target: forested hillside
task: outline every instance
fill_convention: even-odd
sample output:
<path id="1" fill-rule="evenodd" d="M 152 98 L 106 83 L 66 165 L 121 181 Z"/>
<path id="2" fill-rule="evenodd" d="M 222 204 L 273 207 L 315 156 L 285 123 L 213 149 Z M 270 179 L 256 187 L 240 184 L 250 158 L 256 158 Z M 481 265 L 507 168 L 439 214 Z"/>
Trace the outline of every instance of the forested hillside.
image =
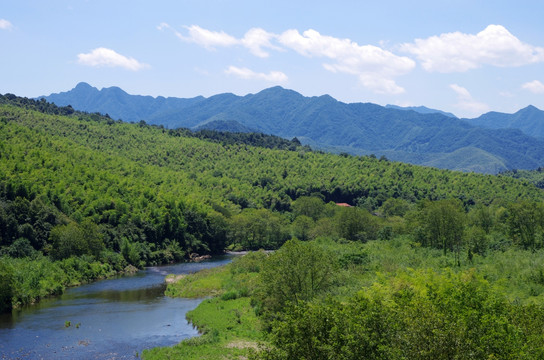
<path id="1" fill-rule="evenodd" d="M 528 106 L 512 114 L 493 112 L 488 112 L 475 119 L 467 119 L 468 122 L 474 125 L 493 129 L 506 128 L 511 128 L 518 129 L 530 136 L 544 138 L 544 111 L 541 110 L 533 106 Z"/>
<path id="2" fill-rule="evenodd" d="M 76 109 L 110 114 L 114 119 L 137 122 L 143 120 L 151 124 L 162 125 L 170 129 L 182 127 L 194 129 L 206 128 L 234 131 L 258 131 L 287 138 L 296 137 L 304 143 L 325 150 L 339 153 L 384 155 L 391 159 L 416 164 L 458 170 L 493 174 L 510 169 L 534 169 L 544 164 L 544 139 L 532 137 L 538 133 L 524 133 L 516 129 L 493 129 L 477 127 L 468 122 L 436 112 L 426 113 L 389 108 L 370 103 L 343 103 L 327 95 L 316 97 L 306 97 L 296 92 L 278 86 L 243 96 L 226 93 L 205 98 L 179 99 L 159 97 L 155 98 L 130 95 L 116 87 L 99 90 L 86 84 L 79 84 L 73 90 L 44 97 L 49 101 L 62 105 L 71 105 Z M 537 125 L 540 115 L 532 116 L 527 112 L 520 111 L 518 122 L 529 121 Z"/>
<path id="3" fill-rule="evenodd" d="M 387 213 L 402 215 L 421 200 L 455 199 L 458 211 L 467 211 L 478 206 L 492 205 L 496 209 L 504 209 L 519 201 L 542 201 L 544 193 L 532 184 L 505 177 L 462 173 L 415 166 L 369 157 L 343 156 L 314 152 L 298 143 L 260 134 L 225 134 L 168 129 L 143 123 L 128 124 L 95 114 L 77 112 L 70 107 L 60 107 L 44 102 L 7 95 L 0 97 L 0 242 L 3 259 L 0 269 L 0 285 L 9 288 L 3 305 L 33 302 L 49 293 L 61 292 L 64 287 L 123 271 L 129 264 L 137 267 L 186 259 L 193 253 L 218 253 L 229 247 L 235 249 L 277 248 L 292 236 L 304 239 L 316 233 L 338 232 L 342 238 L 365 241 L 406 230 L 402 219 L 387 220 L 382 214 Z M 358 206 L 347 210 L 336 206 L 334 201 Z M 524 237 L 527 246 L 541 246 Z M 437 246 L 431 239 L 429 246 Z"/>
<path id="4" fill-rule="evenodd" d="M 532 183 L 540 189 L 544 189 L 544 167 L 540 167 L 535 170 L 513 170 L 504 172 L 499 174 L 501 176 L 506 176 L 522 180 L 526 180 Z"/>

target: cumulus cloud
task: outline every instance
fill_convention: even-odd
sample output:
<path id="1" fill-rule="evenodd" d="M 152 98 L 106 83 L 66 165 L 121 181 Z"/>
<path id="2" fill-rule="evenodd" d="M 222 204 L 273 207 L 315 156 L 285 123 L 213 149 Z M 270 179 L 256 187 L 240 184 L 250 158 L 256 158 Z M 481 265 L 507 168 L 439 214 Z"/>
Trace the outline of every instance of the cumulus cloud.
<path id="1" fill-rule="evenodd" d="M 167 24 L 163 23 L 156 27 L 160 30 L 169 29 L 182 41 L 194 43 L 211 50 L 220 47 L 242 46 L 248 49 L 253 55 L 264 58 L 270 55 L 267 50 L 282 51 L 290 49 L 306 57 L 325 58 L 332 61 L 323 65 L 326 70 L 336 73 L 345 73 L 356 76 L 362 85 L 378 93 L 397 94 L 406 91 L 395 82 L 395 77 L 408 73 L 415 67 L 415 62 L 408 57 L 396 55 L 379 47 L 371 45 L 360 45 L 348 39 L 343 39 L 322 35 L 318 32 L 311 29 L 300 34 L 298 30 L 288 30 L 280 34 L 275 34 L 260 28 L 253 28 L 246 32 L 243 38 L 238 39 L 224 32 L 218 32 L 204 29 L 196 25 L 185 27 L 189 32 L 185 35 L 180 33 Z"/>
<path id="2" fill-rule="evenodd" d="M 540 94 L 544 93 L 544 84 L 537 80 L 533 80 L 535 81 L 528 82 L 522 85 L 522 89 L 524 89 L 536 94 Z"/>
<path id="3" fill-rule="evenodd" d="M 457 95 L 457 104 L 454 105 L 459 109 L 472 116 L 481 114 L 490 110 L 487 104 L 479 102 L 475 100 L 467 89 L 456 84 L 451 84 L 450 87 Z"/>
<path id="4" fill-rule="evenodd" d="M 9 21 L 4 19 L 0 19 L 0 29 L 5 30 L 11 30 L 13 27 L 12 23 Z"/>
<path id="5" fill-rule="evenodd" d="M 242 45 L 249 49 L 249 50 L 253 55 L 264 58 L 269 56 L 269 53 L 262 49 L 267 48 L 278 51 L 282 50 L 281 48 L 272 44 L 270 40 L 276 39 L 277 35 L 266 31 L 260 28 L 253 28 L 248 31 L 240 41 Z"/>
<path id="6" fill-rule="evenodd" d="M 222 31 L 218 32 L 204 29 L 196 25 L 185 27 L 188 31 L 188 36 L 185 36 L 180 33 L 176 31 L 175 33 L 177 37 L 183 41 L 195 43 L 208 49 L 213 49 L 216 47 L 227 47 L 235 45 L 240 42 L 234 37 L 229 35 Z"/>
<path id="7" fill-rule="evenodd" d="M 149 66 L 148 65 L 137 61 L 136 59 L 124 56 L 118 53 L 113 50 L 101 47 L 93 50 L 89 53 L 84 53 L 78 54 L 78 62 L 81 64 L 94 67 L 121 67 L 133 71 L 141 70 Z"/>
<path id="8" fill-rule="evenodd" d="M 364 86 L 378 93 L 399 94 L 405 90 L 394 82 L 394 77 L 410 72 L 415 66 L 415 62 L 407 57 L 398 56 L 388 51 L 372 45 L 360 45 L 348 39 L 341 39 L 321 34 L 311 29 L 300 34 L 297 30 L 288 30 L 281 34 L 278 39 L 282 45 L 293 50 L 306 57 L 323 57 L 333 60 L 333 62 L 324 64 L 324 68 L 332 72 L 339 72 L 356 75 Z"/>
<path id="9" fill-rule="evenodd" d="M 187 42 L 194 43 L 209 50 L 213 50 L 218 47 L 228 47 L 240 45 L 247 48 L 254 56 L 265 58 L 270 54 L 263 49 L 267 48 L 279 51 L 283 50 L 270 42 L 278 36 L 259 28 L 252 28 L 245 34 L 243 38 L 239 39 L 222 31 L 214 31 L 206 29 L 196 25 L 184 26 L 188 31 L 188 35 L 184 35 L 166 23 L 161 23 L 157 28 L 161 30 L 167 29 L 171 31 L 182 41 Z"/>
<path id="10" fill-rule="evenodd" d="M 287 75 L 282 72 L 278 71 L 272 71 L 267 74 L 265 73 L 259 73 L 247 68 L 241 68 L 233 66 L 228 66 L 230 67 L 224 72 L 229 75 L 233 75 L 243 79 L 252 80 L 264 80 L 268 82 L 279 83 L 285 83 L 288 79 Z"/>
<path id="11" fill-rule="evenodd" d="M 514 36 L 504 27 L 500 25 L 489 25 L 482 31 L 476 34 L 467 34 L 459 32 L 447 33 L 425 39 L 417 39 L 412 43 L 405 43 L 400 46 L 401 50 L 415 55 L 421 62 L 424 69 L 431 72 L 463 72 L 486 65 L 501 67 L 515 67 L 544 61 L 544 48 L 524 43 Z"/>

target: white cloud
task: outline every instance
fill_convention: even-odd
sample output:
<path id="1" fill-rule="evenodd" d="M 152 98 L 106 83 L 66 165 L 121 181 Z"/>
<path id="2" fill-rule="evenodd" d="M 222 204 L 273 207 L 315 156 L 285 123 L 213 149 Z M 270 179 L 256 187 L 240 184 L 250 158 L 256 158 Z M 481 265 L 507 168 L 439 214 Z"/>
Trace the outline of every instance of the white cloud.
<path id="1" fill-rule="evenodd" d="M 184 41 L 195 43 L 208 49 L 213 49 L 216 47 L 227 47 L 236 45 L 240 42 L 234 37 L 229 35 L 222 31 L 221 32 L 211 31 L 200 27 L 196 25 L 192 25 L 184 28 L 188 29 L 189 35 L 185 36 L 178 32 L 175 32 L 177 37 Z"/>
<path id="2" fill-rule="evenodd" d="M 184 35 L 174 29 L 164 22 L 157 27 L 159 30 L 170 29 L 180 40 L 197 44 L 210 50 L 220 47 L 242 46 L 248 49 L 253 55 L 263 58 L 270 57 L 266 49 L 281 51 L 291 49 L 306 57 L 319 57 L 331 59 L 332 63 L 323 64 L 325 69 L 332 72 L 346 73 L 352 75 L 357 76 L 362 85 L 378 93 L 395 94 L 403 93 L 404 89 L 395 82 L 394 78 L 409 72 L 415 67 L 415 62 L 410 58 L 396 55 L 379 47 L 371 45 L 360 45 L 348 39 L 341 39 L 329 36 L 325 36 L 314 30 L 310 29 L 301 34 L 296 30 L 288 30 L 279 35 L 268 32 L 260 28 L 253 28 L 246 32 L 243 38 L 238 39 L 224 32 L 218 32 L 204 29 L 196 25 L 186 27 L 188 34 Z"/>
<path id="3" fill-rule="evenodd" d="M 539 94 L 544 93 L 544 84 L 537 80 L 533 80 L 535 81 L 528 82 L 522 85 L 522 89 L 524 89 L 536 94 Z"/>
<path id="4" fill-rule="evenodd" d="M 12 23 L 9 21 L 4 19 L 0 19 L 0 29 L 5 30 L 11 30 L 13 27 Z"/>
<path id="5" fill-rule="evenodd" d="M 424 69 L 431 72 L 463 72 L 486 65 L 491 65 L 499 67 L 515 67 L 544 61 L 544 48 L 524 43 L 514 36 L 504 27 L 500 25 L 489 25 L 482 31 L 476 34 L 465 34 L 460 32 L 446 33 L 424 39 L 417 39 L 412 43 L 405 43 L 400 46 L 401 50 L 415 55 L 422 63 Z"/>
<path id="6" fill-rule="evenodd" d="M 475 100 L 467 89 L 456 84 L 451 84 L 450 87 L 457 95 L 457 99 L 458 101 L 455 107 L 463 111 L 468 116 L 477 116 L 490 110 L 487 104 L 479 102 Z"/>
<path id="7" fill-rule="evenodd" d="M 464 99 L 471 98 L 471 96 L 467 89 L 456 84 L 451 84 L 450 87 L 453 90 L 457 93 L 460 98 L 466 98 Z"/>
<path id="8" fill-rule="evenodd" d="M 101 47 L 93 50 L 89 53 L 84 53 L 78 54 L 78 62 L 81 64 L 94 67 L 121 67 L 129 70 L 136 71 L 149 67 L 149 65 L 139 62 L 133 58 L 129 58 L 117 53 L 113 50 Z"/>
<path id="9" fill-rule="evenodd" d="M 268 82 L 279 83 L 283 83 L 287 81 L 288 77 L 283 72 L 277 71 L 272 71 L 267 74 L 265 73 L 258 73 L 251 70 L 247 68 L 240 68 L 233 66 L 228 66 L 230 67 L 224 72 L 229 75 L 233 75 L 243 79 L 252 80 L 264 80 Z"/>
<path id="10" fill-rule="evenodd" d="M 253 28 L 248 31 L 240 41 L 242 45 L 249 49 L 252 54 L 256 56 L 264 58 L 270 56 L 267 52 L 262 49 L 267 48 L 272 49 L 277 51 L 281 51 L 281 48 L 272 44 L 270 40 L 278 38 L 276 34 L 270 33 L 260 28 Z"/>
<path id="11" fill-rule="evenodd" d="M 166 23 L 162 23 L 156 28 L 159 30 L 170 29 L 181 41 L 194 43 L 209 50 L 213 50 L 217 47 L 228 47 L 240 45 L 246 47 L 255 56 L 264 58 L 269 56 L 269 53 L 262 49 L 265 48 L 281 51 L 281 48 L 272 44 L 271 40 L 277 38 L 276 34 L 270 33 L 260 28 L 252 28 L 245 34 L 243 38 L 238 39 L 222 31 L 218 32 L 202 28 L 196 25 L 184 26 L 188 31 L 188 35 L 184 35 L 176 30 Z"/>
<path id="12" fill-rule="evenodd" d="M 287 30 L 279 36 L 279 42 L 286 47 L 294 50 L 303 56 L 312 57 L 323 57 L 331 59 L 333 63 L 324 64 L 325 69 L 334 72 L 339 72 L 356 75 L 364 86 L 378 93 L 399 94 L 405 90 L 394 82 L 394 77 L 408 73 L 415 67 L 415 62 L 407 57 L 402 57 L 372 45 L 359 45 L 349 39 L 343 39 L 322 35 L 317 31 L 310 29 L 301 34 L 296 30 Z"/>

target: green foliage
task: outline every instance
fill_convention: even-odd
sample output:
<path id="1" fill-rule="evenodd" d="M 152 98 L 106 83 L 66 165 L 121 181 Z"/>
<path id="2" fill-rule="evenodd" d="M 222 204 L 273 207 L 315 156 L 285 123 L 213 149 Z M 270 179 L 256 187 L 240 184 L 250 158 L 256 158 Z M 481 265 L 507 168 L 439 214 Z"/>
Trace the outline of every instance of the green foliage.
<path id="1" fill-rule="evenodd" d="M 35 250 L 32 246 L 30 242 L 27 238 L 19 238 L 14 241 L 11 245 L 0 250 L 4 254 L 10 257 L 17 258 L 33 257 L 38 256 L 39 252 Z"/>
<path id="2" fill-rule="evenodd" d="M 544 203 L 538 203 L 525 201 L 525 202 L 510 204 L 508 211 L 507 225 L 510 235 L 515 243 L 527 249 L 541 248 L 544 244 Z"/>
<path id="3" fill-rule="evenodd" d="M 258 297 L 266 311 L 276 312 L 281 310 L 290 302 L 295 302 L 301 300 L 309 300 L 324 292 L 332 285 L 334 278 L 335 263 L 327 253 L 311 242 L 301 242 L 293 238 L 287 242 L 278 250 L 269 256 L 260 273 L 260 283 L 258 291 Z"/>
<path id="4" fill-rule="evenodd" d="M 81 225 L 73 222 L 66 225 L 59 225 L 51 230 L 49 242 L 52 244 L 51 254 L 53 258 L 58 260 L 65 259 L 71 256 L 75 256 L 90 255 L 97 258 L 104 249 L 104 245 L 102 239 L 98 226 L 89 220 L 85 220 Z"/>
<path id="5" fill-rule="evenodd" d="M 169 358 L 174 359 L 180 358 L 187 359 L 234 359 L 247 358 L 257 347 L 258 342 L 263 337 L 260 328 L 260 321 L 252 310 L 249 297 L 245 297 L 229 300 L 218 298 L 205 300 L 194 310 L 188 312 L 187 317 L 198 329 L 201 335 L 193 338 L 187 339 L 172 347 L 147 349 L 143 351 L 142 358 L 148 360 Z"/>
<path id="6" fill-rule="evenodd" d="M 137 243 L 131 243 L 127 238 L 123 238 L 121 246 L 121 253 L 124 259 L 130 264 L 137 267 L 141 266 L 140 261 L 140 256 L 139 247 Z"/>
<path id="7" fill-rule="evenodd" d="M 544 189 L 544 167 L 540 167 L 535 170 L 513 170 L 502 172 L 498 175 L 503 176 L 511 177 L 517 179 L 525 180 L 532 183 L 539 188 Z"/>
<path id="8" fill-rule="evenodd" d="M 237 257 L 229 264 L 223 267 L 202 270 L 196 273 L 185 276 L 176 276 L 170 275 L 167 279 L 168 284 L 165 294 L 174 297 L 194 298 L 219 295 L 227 297 L 225 300 L 248 296 L 252 294 L 257 286 L 256 281 L 256 277 L 263 267 L 268 255 L 263 251 L 255 251 L 243 256 Z"/>
<path id="9" fill-rule="evenodd" d="M 3 261 L 0 261 L 0 313 L 5 312 L 11 310 L 12 306 L 12 300 L 13 292 L 12 288 L 13 276 L 13 270 L 3 258 L 0 258 Z"/>
<path id="10" fill-rule="evenodd" d="M 177 278 L 175 282 L 169 283 L 165 293 L 169 296 L 175 297 L 194 298 L 217 295 L 224 293 L 226 290 L 224 287 L 230 275 L 229 271 L 225 268 L 213 268 L 211 269 L 206 269 L 197 273 Z"/>
<path id="11" fill-rule="evenodd" d="M 263 267 L 268 255 L 263 250 L 250 252 L 243 256 L 235 258 L 229 266 L 230 270 L 233 274 L 259 273 Z"/>
<path id="12" fill-rule="evenodd" d="M 466 171 L 476 171 L 492 173 L 511 168 L 535 168 L 542 165 L 544 142 L 540 139 L 528 136 L 518 131 L 504 130 L 499 131 L 470 126 L 463 120 L 435 113 L 427 114 L 385 108 L 375 104 L 361 103 L 346 104 L 335 100 L 329 96 L 305 97 L 293 91 L 276 87 L 264 90 L 256 94 L 240 97 L 229 94 L 220 94 L 207 99 L 202 97 L 190 99 L 151 99 L 147 97 L 129 95 L 117 88 L 103 90 L 107 96 L 85 84 L 67 93 L 51 95 L 48 99 L 58 104 L 70 104 L 84 110 L 116 114 L 116 118 L 134 122 L 144 119 L 170 128 L 193 127 L 205 123 L 225 129 L 225 123 L 232 122 L 242 129 L 252 129 L 285 137 L 295 134 L 302 136 L 313 146 L 357 154 L 379 154 L 395 160 Z M 490 123 L 520 121 L 530 134 L 542 133 L 542 112 L 532 106 L 512 115 L 503 114 Z M 483 116 L 496 117 L 497 113 L 489 113 Z"/>
<path id="13" fill-rule="evenodd" d="M 291 232 L 293 237 L 303 241 L 309 240 L 311 231 L 315 225 L 314 221 L 312 218 L 305 215 L 298 215 L 291 225 Z"/>
<path id="14" fill-rule="evenodd" d="M 359 293 L 346 302 L 332 301 L 318 304 L 300 303 L 286 309 L 284 315 L 274 323 L 271 340 L 273 345 L 259 354 L 258 358 L 269 359 L 454 359 L 492 358 L 497 359 L 530 359 L 542 356 L 544 345 L 538 329 L 544 324 L 544 313 L 541 308 L 512 304 L 506 301 L 499 292 L 472 271 L 458 273 L 426 271 L 411 271 L 386 279 Z M 522 313 L 523 321 L 518 317 Z"/>
<path id="15" fill-rule="evenodd" d="M 465 221 L 465 215 L 460 202 L 456 200 L 440 200 L 440 201 L 424 203 L 419 211 L 418 220 L 419 227 L 422 231 L 419 238 L 424 246 L 429 246 L 443 249 L 445 255 L 447 250 L 454 251 L 458 254 L 461 248 Z"/>
<path id="16" fill-rule="evenodd" d="M 341 207 L 337 212 L 336 221 L 339 236 L 348 240 L 356 240 L 364 242 L 375 239 L 377 238 L 377 234 L 379 227 L 378 220 L 370 214 L 367 210 L 356 207 Z"/>
<path id="17" fill-rule="evenodd" d="M 380 212 L 383 216 L 387 217 L 396 216 L 402 217 L 412 208 L 412 204 L 407 201 L 403 199 L 395 198 L 389 198 L 384 202 L 380 208 Z"/>
<path id="18" fill-rule="evenodd" d="M 218 137 L 212 142 L 181 131 L 172 131 L 144 124 L 127 124 L 94 114 L 87 114 L 37 101 L 7 95 L 0 98 L 0 253 L 30 261 L 43 255 L 61 261 L 38 273 L 45 278 L 62 264 L 66 279 L 60 277 L 47 287 L 49 292 L 57 292 L 55 284 L 78 283 L 122 270 L 128 263 L 137 266 L 177 261 L 194 253 L 219 253 L 229 246 L 240 249 L 278 248 L 292 236 L 305 240 L 326 236 L 340 241 L 355 240 L 374 246 L 370 240 L 378 238 L 388 243 L 381 246 L 408 246 L 396 240 L 398 234 L 412 234 L 420 245 L 455 251 L 458 264 L 466 260 L 460 254 L 472 254 L 474 263 L 495 250 L 507 251 L 512 244 L 537 251 L 542 245 L 542 191 L 528 183 L 509 178 L 460 173 L 413 166 L 364 156 L 340 156 L 309 151 L 298 146 L 287 151 L 263 144 L 273 139 L 249 135 L 229 137 L 209 132 L 208 138 Z M 372 255 L 344 254 L 341 260 L 329 251 L 329 265 L 341 264 L 345 271 L 374 266 Z M 233 284 L 256 278 L 254 271 L 238 278 L 228 277 L 224 280 Z M 34 296 L 26 289 L 14 298 L 37 299 L 47 292 L 40 291 Z M 334 202 L 346 202 L 366 208 L 339 208 Z M 392 256 L 383 266 L 397 267 Z M 238 296 L 251 291 L 233 289 Z M 12 283 L 16 272 L 9 270 Z M 536 286 L 531 291 L 538 295 L 540 289 Z M 264 147 L 250 146 L 254 141 Z M 446 255 L 437 262 L 450 260 Z M 356 276 L 350 286 L 359 281 Z M 100 269 L 96 261 L 104 263 Z"/>
<path id="19" fill-rule="evenodd" d="M 462 255 L 460 268 L 454 254 L 437 249 L 419 246 L 407 235 L 386 241 L 354 242 L 336 241 L 324 238 L 309 242 L 297 242 L 297 246 L 311 246 L 327 256 L 328 263 L 337 263 L 341 266 L 335 269 L 334 282 L 311 298 L 288 301 L 271 316 L 269 312 L 262 312 L 263 287 L 272 282 L 268 278 L 289 279 L 296 268 L 294 261 L 269 261 L 278 254 L 285 255 L 292 242 L 288 241 L 283 248 L 268 256 L 263 252 L 250 253 L 217 272 L 222 274 L 217 286 L 221 296 L 198 307 L 204 307 L 211 322 L 223 322 L 226 335 L 236 326 L 236 315 L 230 318 L 222 312 L 228 302 L 245 299 L 240 290 L 249 283 L 244 276 L 251 274 L 260 278 L 248 295 L 253 294 L 253 310 L 248 300 L 243 311 L 260 314 L 267 337 L 257 328 L 242 336 L 238 343 L 246 344 L 257 336 L 264 339 L 265 343 L 257 354 L 242 353 L 246 357 L 262 359 L 324 358 L 354 359 L 377 358 L 391 359 L 510 358 L 528 359 L 539 358 L 544 354 L 541 329 L 544 324 L 544 269 L 542 262 L 543 250 L 530 251 L 512 247 L 503 252 L 488 249 L 485 258 L 474 252 L 472 260 Z M 191 340 L 169 349 L 154 349 L 148 354 L 175 354 L 179 356 L 221 358 L 231 350 L 214 336 Z M 287 281 L 278 280 L 272 297 L 289 289 Z M 494 242 L 494 233 L 487 234 L 474 224 L 465 236 L 473 231 Z M 216 273 L 189 275 L 197 280 L 200 276 L 217 279 Z M 219 330 L 219 340 L 225 332 Z M 188 344 L 199 348 L 190 350 Z M 216 326 L 208 326 L 208 332 Z"/>
<path id="20" fill-rule="evenodd" d="M 0 257 L 0 294 L 2 311 L 6 311 L 12 308 L 32 304 L 49 295 L 61 294 L 67 286 L 73 286 L 112 276 L 117 273 L 109 264 L 105 264 L 95 261 L 91 256 L 73 257 L 54 262 L 47 257 L 38 255 L 31 259 L 23 258 Z"/>
<path id="21" fill-rule="evenodd" d="M 325 205 L 322 199 L 318 197 L 308 196 L 302 196 L 292 203 L 292 210 L 293 214 L 297 217 L 302 215 L 310 218 L 316 221 L 321 218 L 325 209 Z"/>
<path id="22" fill-rule="evenodd" d="M 282 245 L 288 237 L 284 221 L 280 215 L 269 210 L 265 209 L 244 209 L 241 213 L 234 216 L 230 219 L 230 232 L 229 236 L 231 243 L 239 244 L 244 249 L 255 250 L 262 249 L 273 249 Z"/>

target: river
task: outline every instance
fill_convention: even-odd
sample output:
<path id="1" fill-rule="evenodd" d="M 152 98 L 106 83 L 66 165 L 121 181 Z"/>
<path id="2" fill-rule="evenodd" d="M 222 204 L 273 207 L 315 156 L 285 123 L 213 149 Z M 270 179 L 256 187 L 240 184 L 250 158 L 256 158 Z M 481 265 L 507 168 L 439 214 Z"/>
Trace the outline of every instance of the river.
<path id="1" fill-rule="evenodd" d="M 165 285 L 164 279 L 167 274 L 185 274 L 225 264 L 231 261 L 232 257 L 226 256 L 199 263 L 184 263 L 173 265 L 147 268 L 134 275 L 99 281 L 66 290 L 63 295 L 43 300 L 38 304 L 26 307 L 0 316 L 0 359 L 137 359 L 143 349 L 159 346 L 171 346 L 186 338 L 198 335 L 197 331 L 185 319 L 186 312 L 195 308 L 203 299 L 189 299 L 171 298 L 164 296 Z"/>

